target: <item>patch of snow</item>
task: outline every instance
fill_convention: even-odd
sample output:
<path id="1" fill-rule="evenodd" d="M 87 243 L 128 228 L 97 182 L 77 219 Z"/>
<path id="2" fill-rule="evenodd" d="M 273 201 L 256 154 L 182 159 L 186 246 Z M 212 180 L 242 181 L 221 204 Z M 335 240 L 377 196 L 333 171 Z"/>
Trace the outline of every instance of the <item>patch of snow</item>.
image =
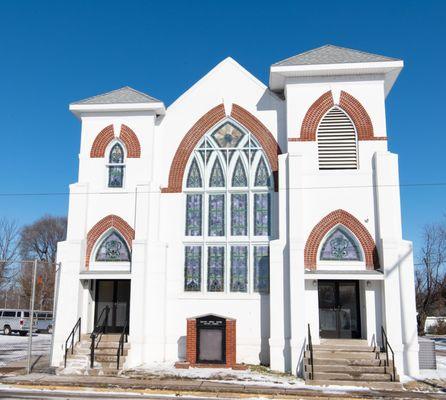
<path id="1" fill-rule="evenodd" d="M 8 363 L 25 359 L 27 356 L 27 351 L 29 338 L 28 336 L 10 335 L 0 335 L 0 366 L 7 366 Z M 51 335 L 47 334 L 33 334 L 32 343 L 32 356 L 38 356 L 50 354 Z"/>

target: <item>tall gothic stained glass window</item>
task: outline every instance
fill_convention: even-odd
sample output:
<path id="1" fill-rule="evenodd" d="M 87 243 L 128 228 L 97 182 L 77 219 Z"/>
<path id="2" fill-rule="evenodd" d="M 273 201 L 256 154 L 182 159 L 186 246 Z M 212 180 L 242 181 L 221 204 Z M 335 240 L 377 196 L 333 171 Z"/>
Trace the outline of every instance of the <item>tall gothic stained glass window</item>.
<path id="1" fill-rule="evenodd" d="M 248 246 L 231 246 L 231 282 L 230 284 L 232 292 L 246 292 L 248 283 L 247 279 L 248 250 Z"/>
<path id="2" fill-rule="evenodd" d="M 228 120 L 202 137 L 197 144 L 190 157 L 188 170 L 184 174 L 184 193 L 186 212 L 184 247 L 184 291 L 194 291 L 238 293 L 267 292 L 269 287 L 269 245 L 271 226 L 271 195 L 274 186 L 268 157 L 255 136 L 245 128 L 228 118 Z"/>
<path id="3" fill-rule="evenodd" d="M 269 235 L 270 225 L 269 217 L 270 195 L 269 193 L 255 193 L 254 196 L 254 235 L 259 236 L 265 236 Z"/>
<path id="4" fill-rule="evenodd" d="M 185 185 L 189 188 L 199 188 L 202 186 L 202 182 L 201 175 L 196 159 L 194 159 L 190 167 L 187 179 L 187 184 Z"/>
<path id="5" fill-rule="evenodd" d="M 202 194 L 188 194 L 186 202 L 186 236 L 200 236 L 202 233 Z"/>
<path id="6" fill-rule="evenodd" d="M 130 261 L 130 252 L 128 247 L 125 241 L 119 233 L 115 231 L 111 231 L 102 241 L 97 250 L 95 259 L 96 261 L 113 262 L 123 262 Z"/>
<path id="7" fill-rule="evenodd" d="M 115 143 L 111 149 L 109 154 L 108 173 L 108 186 L 114 188 L 119 188 L 123 187 L 124 165 L 124 152 L 122 147 L 119 143 Z"/>
<path id="8" fill-rule="evenodd" d="M 208 226 L 209 232 L 209 236 L 225 236 L 225 194 L 213 194 L 209 196 L 209 215 L 208 219 L 209 223 Z"/>
<path id="9" fill-rule="evenodd" d="M 233 174 L 232 179 L 232 186 L 235 187 L 246 187 L 247 185 L 247 178 L 243 164 L 241 158 L 239 157 L 236 163 Z"/>
<path id="10" fill-rule="evenodd" d="M 239 193 L 235 194 L 231 194 L 231 236 L 247 236 L 247 215 L 248 211 L 247 209 L 248 195 L 245 193 Z"/>
<path id="11" fill-rule="evenodd" d="M 224 291 L 225 250 L 225 247 L 221 246 L 212 246 L 208 248 L 208 275 L 207 288 L 209 292 L 219 292 Z"/>
<path id="12" fill-rule="evenodd" d="M 254 291 L 262 293 L 269 293 L 269 250 L 268 246 L 254 246 Z"/>
<path id="13" fill-rule="evenodd" d="M 202 246 L 185 246 L 185 291 L 201 291 L 201 272 L 202 250 Z"/>
<path id="14" fill-rule="evenodd" d="M 225 185 L 225 180 L 220 162 L 218 158 L 216 158 L 211 173 L 209 186 L 212 187 L 224 187 Z"/>
<path id="15" fill-rule="evenodd" d="M 361 261 L 362 257 L 361 252 L 356 240 L 343 228 L 339 227 L 329 234 L 322 247 L 320 258 L 322 260 L 341 261 L 339 260 L 354 261 Z"/>

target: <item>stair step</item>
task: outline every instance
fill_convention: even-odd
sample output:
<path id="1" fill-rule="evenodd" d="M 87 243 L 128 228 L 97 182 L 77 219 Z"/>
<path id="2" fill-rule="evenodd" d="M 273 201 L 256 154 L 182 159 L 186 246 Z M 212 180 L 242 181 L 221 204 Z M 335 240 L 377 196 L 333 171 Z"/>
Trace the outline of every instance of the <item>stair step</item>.
<path id="1" fill-rule="evenodd" d="M 336 358 L 324 358 L 313 358 L 314 365 L 341 365 L 354 367 L 357 366 L 385 366 L 386 361 L 378 359 L 358 359 Z M 310 364 L 308 356 L 304 361 L 306 364 Z"/>
<path id="2" fill-rule="evenodd" d="M 391 372 L 388 367 L 382 366 L 361 366 L 339 365 L 314 365 L 313 368 L 314 372 L 323 372 L 346 373 L 382 373 L 382 374 L 386 373 Z M 306 371 L 311 371 L 311 365 L 307 364 L 306 363 L 305 368 Z"/>
<path id="3" fill-rule="evenodd" d="M 314 380 L 331 380 L 335 381 L 340 380 L 362 381 L 385 382 L 390 382 L 391 378 L 390 374 L 386 374 L 362 373 L 358 372 L 346 373 L 324 372 L 314 372 Z"/>
<path id="4" fill-rule="evenodd" d="M 119 342 L 120 338 L 121 338 L 121 334 L 105 334 L 101 335 L 101 341 L 114 341 Z M 84 341 L 91 341 L 91 334 L 82 334 L 81 336 L 81 340 Z"/>
<path id="5" fill-rule="evenodd" d="M 368 352 L 340 352 L 332 351 L 318 350 L 313 352 L 313 359 L 318 358 L 326 358 L 324 359 L 330 358 L 353 359 L 379 359 L 380 353 Z M 310 351 L 305 351 L 305 357 L 310 358 Z"/>
<path id="6" fill-rule="evenodd" d="M 95 355 L 114 355 L 116 356 L 118 349 L 116 348 L 98 348 L 96 349 L 95 350 Z M 81 355 L 90 355 L 91 351 L 89 348 L 76 348 L 74 353 Z M 128 349 L 124 349 L 123 351 L 123 355 L 127 356 L 128 352 Z"/>
<path id="7" fill-rule="evenodd" d="M 316 351 L 325 351 L 348 352 L 375 352 L 380 350 L 380 348 L 379 347 L 371 346 L 361 346 L 357 345 L 353 346 L 343 345 L 331 345 L 322 344 L 318 345 L 313 345 L 313 350 Z"/>
<path id="8" fill-rule="evenodd" d="M 112 341 L 107 341 L 103 342 L 102 339 L 99 343 L 95 343 L 96 348 L 113 348 L 117 349 L 119 347 L 119 343 L 117 340 L 116 342 Z M 79 343 L 76 347 L 84 348 L 88 348 L 88 350 L 91 346 L 91 341 L 83 341 Z M 127 343 L 124 343 L 124 348 L 129 348 L 131 344 Z"/>
<path id="9" fill-rule="evenodd" d="M 327 386 L 331 385 L 346 386 L 350 386 L 367 387 L 371 389 L 378 390 L 401 390 L 404 388 L 400 382 L 378 382 L 347 380 L 335 380 L 337 381 L 329 380 L 306 380 L 306 384 L 310 385 L 319 386 Z"/>

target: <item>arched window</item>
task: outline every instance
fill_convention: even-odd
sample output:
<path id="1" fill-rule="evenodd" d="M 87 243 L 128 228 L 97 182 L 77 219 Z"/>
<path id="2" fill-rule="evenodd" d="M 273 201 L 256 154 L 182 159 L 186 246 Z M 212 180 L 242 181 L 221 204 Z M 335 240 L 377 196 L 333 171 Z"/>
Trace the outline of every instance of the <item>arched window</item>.
<path id="1" fill-rule="evenodd" d="M 98 247 L 96 252 L 95 261 L 106 262 L 126 262 L 130 261 L 130 252 L 126 242 L 120 234 L 115 230 L 111 230 L 103 239 Z"/>
<path id="2" fill-rule="evenodd" d="M 325 115 L 319 124 L 317 131 L 319 170 L 358 169 L 357 140 L 357 136 L 355 127 L 352 121 L 346 113 L 340 107 L 332 107 Z"/>
<path id="3" fill-rule="evenodd" d="M 320 260 L 333 261 L 362 261 L 362 254 L 360 246 L 358 242 L 354 236 L 342 227 L 337 227 L 328 235 L 322 246 L 320 254 Z"/>
<path id="4" fill-rule="evenodd" d="M 108 187 L 115 188 L 119 188 L 123 187 L 124 173 L 124 152 L 123 148 L 119 143 L 115 143 L 112 147 L 109 154 L 108 166 Z"/>
<path id="5" fill-rule="evenodd" d="M 185 217 L 185 291 L 230 292 L 269 292 L 269 244 L 271 225 L 271 195 L 274 186 L 270 167 L 263 149 L 251 133 L 233 122 L 228 120 L 204 136 L 194 150 L 188 164 L 184 187 L 186 208 Z"/>

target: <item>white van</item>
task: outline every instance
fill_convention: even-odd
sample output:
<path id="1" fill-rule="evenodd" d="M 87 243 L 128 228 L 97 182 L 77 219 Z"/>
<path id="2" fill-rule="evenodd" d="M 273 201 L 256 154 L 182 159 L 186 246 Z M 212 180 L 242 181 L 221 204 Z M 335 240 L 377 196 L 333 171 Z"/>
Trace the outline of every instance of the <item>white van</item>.
<path id="1" fill-rule="evenodd" d="M 22 336 L 26 335 L 29 331 L 29 311 L 25 310 L 13 309 L 0 309 L 0 330 L 3 330 L 3 335 L 9 335 L 12 333 L 18 333 Z M 37 331 L 37 320 L 36 317 L 33 321 L 33 332 Z"/>
<path id="2" fill-rule="evenodd" d="M 49 311 L 38 311 L 34 313 L 34 318 L 37 318 L 37 332 L 42 332 L 49 333 L 51 334 L 53 330 L 53 313 Z"/>

